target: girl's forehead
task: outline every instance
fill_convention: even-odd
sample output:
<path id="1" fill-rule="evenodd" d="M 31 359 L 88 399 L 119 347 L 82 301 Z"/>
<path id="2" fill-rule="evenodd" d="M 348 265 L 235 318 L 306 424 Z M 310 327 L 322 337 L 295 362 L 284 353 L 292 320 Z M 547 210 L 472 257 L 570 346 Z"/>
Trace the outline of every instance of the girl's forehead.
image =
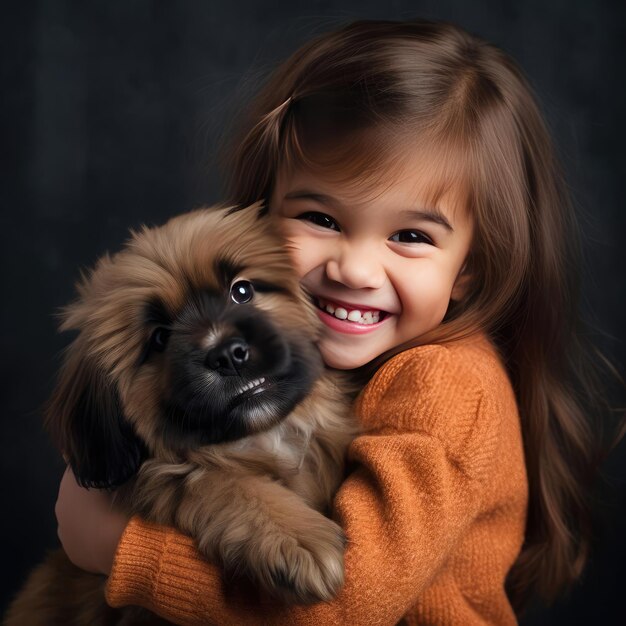
<path id="1" fill-rule="evenodd" d="M 327 196 L 340 204 L 352 205 L 367 204 L 373 202 L 431 207 L 437 207 L 443 203 L 452 211 L 465 206 L 463 178 L 449 160 L 445 162 L 444 158 L 419 151 L 408 155 L 400 152 L 387 158 L 385 162 L 370 170 L 362 172 L 355 172 L 351 169 L 344 173 L 340 168 L 298 165 L 287 168 L 283 166 L 277 172 L 273 195 L 276 202 L 282 200 L 285 196 L 303 192 Z"/>

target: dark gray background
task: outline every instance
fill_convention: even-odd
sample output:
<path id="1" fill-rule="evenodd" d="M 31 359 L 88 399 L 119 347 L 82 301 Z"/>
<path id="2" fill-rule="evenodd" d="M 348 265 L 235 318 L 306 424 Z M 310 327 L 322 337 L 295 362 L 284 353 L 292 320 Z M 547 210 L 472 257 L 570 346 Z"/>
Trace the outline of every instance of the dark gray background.
<path id="1" fill-rule="evenodd" d="M 118 248 L 131 226 L 161 222 L 172 214 L 221 199 L 214 159 L 217 142 L 228 116 L 250 97 L 262 76 L 312 35 L 356 18 L 400 19 L 418 16 L 451 20 L 500 45 L 518 60 L 536 89 L 560 153 L 583 224 L 587 265 L 584 277 L 584 305 L 601 345 L 623 373 L 626 360 L 623 324 L 626 217 L 623 203 L 625 123 L 624 55 L 626 43 L 626 4 L 606 1 L 393 1 L 311 2 L 283 0 L 272 2 L 158 2 L 121 0 L 94 2 L 1 2 L 0 27 L 2 82 L 2 162 L 0 193 L 2 249 L 2 408 L 1 433 L 2 505 L 2 608 L 47 547 L 57 544 L 53 507 L 63 464 L 41 429 L 39 408 L 51 389 L 61 349 L 69 339 L 56 334 L 54 311 L 70 299 L 80 266 L 90 266 L 105 250 Z M 612 489 L 601 491 L 596 547 L 583 580 L 572 594 L 550 609 L 534 607 L 523 624 L 623 624 L 625 492 L 624 444 L 605 467 Z"/>

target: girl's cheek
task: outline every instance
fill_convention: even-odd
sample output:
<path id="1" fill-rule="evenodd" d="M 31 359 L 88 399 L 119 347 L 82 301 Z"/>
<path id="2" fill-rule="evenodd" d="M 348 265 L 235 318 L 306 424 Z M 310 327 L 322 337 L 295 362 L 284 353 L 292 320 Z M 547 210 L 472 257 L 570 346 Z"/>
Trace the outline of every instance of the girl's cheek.
<path id="1" fill-rule="evenodd" d="M 288 251 L 293 265 L 299 277 L 302 278 L 319 264 L 322 251 L 321 246 L 312 238 L 304 236 L 287 235 L 287 242 Z"/>
<path id="2" fill-rule="evenodd" d="M 414 271 L 398 276 L 394 284 L 401 302 L 405 320 L 410 323 L 417 319 L 422 323 L 436 326 L 443 318 L 449 306 L 451 287 L 449 283 L 449 277 L 437 271 L 437 267 L 431 266 L 418 272 Z"/>

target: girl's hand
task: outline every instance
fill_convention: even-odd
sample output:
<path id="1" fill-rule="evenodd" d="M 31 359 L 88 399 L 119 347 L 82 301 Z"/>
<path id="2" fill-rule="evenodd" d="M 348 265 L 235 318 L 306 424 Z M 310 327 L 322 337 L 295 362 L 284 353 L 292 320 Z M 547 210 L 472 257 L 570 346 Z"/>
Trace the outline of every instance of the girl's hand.
<path id="1" fill-rule="evenodd" d="M 58 526 L 57 533 L 62 545 L 70 560 L 77 566 L 90 572 L 109 575 L 117 546 L 128 520 L 127 516 L 112 508 L 112 494 L 102 490 L 81 488 L 78 484 L 72 471 L 68 465 L 61 481 L 55 510 Z"/>

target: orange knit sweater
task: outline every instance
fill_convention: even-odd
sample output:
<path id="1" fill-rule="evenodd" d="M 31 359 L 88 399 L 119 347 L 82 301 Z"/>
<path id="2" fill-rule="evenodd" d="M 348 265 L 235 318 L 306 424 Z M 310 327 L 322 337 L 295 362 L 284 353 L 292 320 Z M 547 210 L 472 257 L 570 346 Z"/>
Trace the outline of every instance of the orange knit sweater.
<path id="1" fill-rule="evenodd" d="M 411 624 L 516 624 L 516 620 L 504 590 L 504 578 L 518 555 L 523 540 L 527 505 L 527 484 L 518 411 L 510 381 L 495 349 L 483 334 L 449 344 L 419 346 L 395 356 L 380 368 L 357 399 L 357 414 L 369 432 L 355 439 L 348 452 L 354 467 L 335 497 L 335 517 L 345 530 L 349 541 L 345 557 L 345 585 L 333 602 L 287 607 L 260 596 L 248 583 L 224 583 L 219 567 L 203 561 L 190 539 L 170 528 L 158 527 L 133 517 L 122 536 L 107 587 L 107 601 L 113 606 L 140 604 L 177 624 L 262 625 L 374 625 Z"/>

